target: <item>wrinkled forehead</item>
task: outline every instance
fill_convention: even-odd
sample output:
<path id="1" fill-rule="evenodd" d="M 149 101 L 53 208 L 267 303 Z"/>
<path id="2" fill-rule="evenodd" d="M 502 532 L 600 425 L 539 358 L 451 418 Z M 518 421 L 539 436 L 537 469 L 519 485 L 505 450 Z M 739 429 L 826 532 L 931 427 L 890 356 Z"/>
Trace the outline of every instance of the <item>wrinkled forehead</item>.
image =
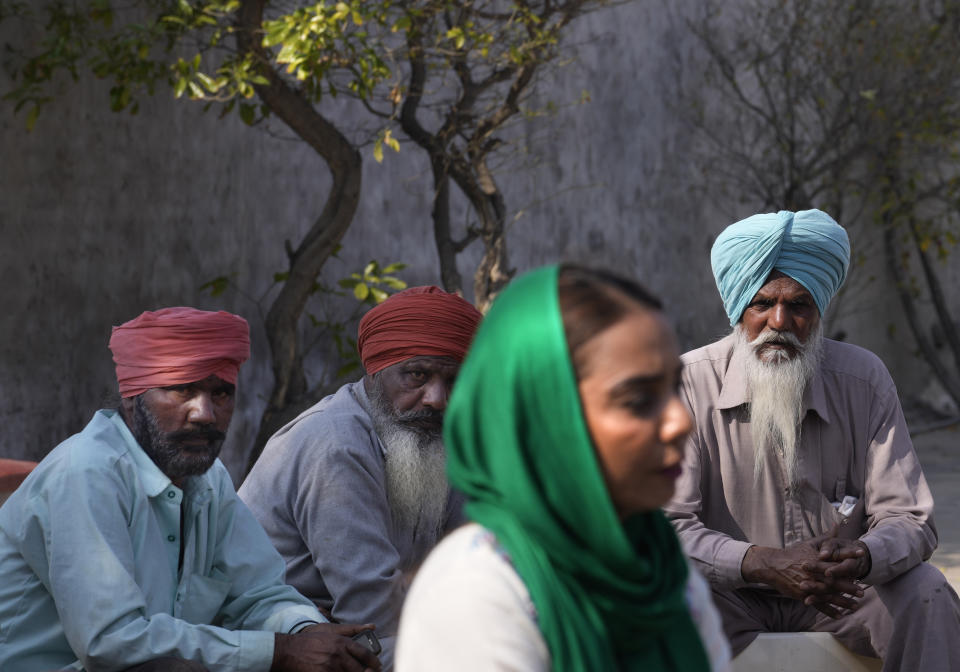
<path id="1" fill-rule="evenodd" d="M 404 360 L 387 368 L 394 369 L 415 368 L 426 371 L 439 373 L 443 374 L 448 373 L 456 373 L 460 367 L 461 362 L 452 357 L 446 356 L 439 356 L 419 355 Z"/>
<path id="2" fill-rule="evenodd" d="M 767 278 L 764 284 L 758 291 L 753 300 L 766 298 L 807 299 L 814 302 L 812 294 L 800 282 L 780 271 L 774 270 Z"/>

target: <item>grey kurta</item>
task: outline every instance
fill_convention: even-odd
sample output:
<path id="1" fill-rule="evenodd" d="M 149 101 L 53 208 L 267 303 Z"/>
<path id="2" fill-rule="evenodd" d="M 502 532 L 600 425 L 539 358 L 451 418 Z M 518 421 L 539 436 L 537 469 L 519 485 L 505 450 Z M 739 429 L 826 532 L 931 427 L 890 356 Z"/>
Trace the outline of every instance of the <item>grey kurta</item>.
<path id="1" fill-rule="evenodd" d="M 272 437 L 239 492 L 286 562 L 288 582 L 342 623 L 374 623 L 384 649 L 380 656 L 386 670 L 392 666 L 393 644 L 409 572 L 416 567 L 438 540 L 435 533 L 396 528 L 386 495 L 384 449 L 365 407 L 368 401 L 361 381 L 345 385 L 286 425 Z M 449 504 L 445 530 L 462 522 L 458 497 Z"/>
<path id="2" fill-rule="evenodd" d="M 798 449 L 801 489 L 795 496 L 788 496 L 780 460 L 768 458 L 761 482 L 754 482 L 754 449 L 745 404 L 749 402 L 744 363 L 733 357 L 733 335 L 684 355 L 683 392 L 696 424 L 687 444 L 684 471 L 668 509 L 688 552 L 714 586 L 726 588 L 744 586 L 739 566 L 750 544 L 781 547 L 825 533 L 837 518 L 831 503 L 849 495 L 863 499 L 866 529 L 861 539 L 869 547 L 873 564 L 867 583 L 882 583 L 927 559 L 936 547 L 937 538 L 932 519 L 933 500 L 912 444 L 893 381 L 878 357 L 860 347 L 825 339 L 822 365 L 805 392 L 801 444 Z"/>
<path id="3" fill-rule="evenodd" d="M 793 494 L 787 488 L 781 458 L 767 459 L 759 483 L 754 478 L 754 452 L 747 409 L 746 365 L 734 355 L 733 335 L 684 355 L 683 393 L 694 420 L 694 429 L 687 443 L 682 474 L 674 497 L 666 508 L 689 555 L 718 592 L 745 588 L 740 568 L 743 557 L 751 544 L 780 548 L 827 532 L 839 518 L 831 504 L 849 495 L 863 501 L 863 518 L 853 522 L 871 553 L 872 569 L 863 582 L 876 585 L 901 585 L 896 579 L 916 568 L 916 576 L 925 575 L 945 599 L 950 592 L 945 609 L 955 611 L 956 599 L 937 570 L 921 564 L 935 550 L 937 538 L 932 519 L 933 501 L 911 441 L 894 384 L 879 358 L 858 346 L 825 340 L 822 363 L 805 392 L 799 459 L 800 487 Z M 882 640 L 889 636 L 889 618 L 885 615 L 884 635 L 874 634 L 874 650 L 894 654 Z M 841 636 L 835 625 L 820 618 L 816 623 Z M 891 613 L 899 598 L 884 599 Z M 813 614 L 805 614 L 799 621 L 813 623 Z M 745 608 L 740 590 L 735 608 Z M 735 651 L 746 643 L 733 641 Z M 872 592 L 868 598 L 881 609 Z M 855 613 L 867 618 L 869 609 Z M 915 624 L 926 622 L 918 615 Z M 717 604 L 724 610 L 723 598 Z"/>

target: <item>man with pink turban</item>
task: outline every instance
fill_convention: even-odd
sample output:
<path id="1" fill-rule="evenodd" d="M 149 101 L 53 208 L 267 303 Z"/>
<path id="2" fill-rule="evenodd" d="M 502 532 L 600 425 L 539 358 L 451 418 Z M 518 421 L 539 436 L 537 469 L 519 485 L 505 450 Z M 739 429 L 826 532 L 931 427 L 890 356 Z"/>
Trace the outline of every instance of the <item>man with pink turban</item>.
<path id="1" fill-rule="evenodd" d="M 148 312 L 114 329 L 110 340 L 121 398 L 119 409 L 99 410 L 84 430 L 61 443 L 40 463 L 0 509 L 0 670 L 11 672 L 61 669 L 151 672 L 350 670 L 379 669 L 377 657 L 351 638 L 370 626 L 330 625 L 312 603 L 283 582 L 284 562 L 236 494 L 228 473 L 217 457 L 233 412 L 238 368 L 249 356 L 249 331 L 246 321 L 235 315 L 180 307 Z"/>
<path id="2" fill-rule="evenodd" d="M 239 492 L 286 561 L 288 582 L 339 621 L 374 623 L 383 648 L 381 656 L 385 671 L 391 669 L 394 637 L 410 574 L 447 529 L 460 524 L 460 501 L 451 497 L 445 474 L 445 455 L 441 439 L 442 419 L 453 382 L 482 315 L 464 299 L 434 287 L 417 287 L 400 292 L 369 311 L 359 324 L 358 349 L 367 376 L 344 386 L 287 424 L 272 437 Z"/>

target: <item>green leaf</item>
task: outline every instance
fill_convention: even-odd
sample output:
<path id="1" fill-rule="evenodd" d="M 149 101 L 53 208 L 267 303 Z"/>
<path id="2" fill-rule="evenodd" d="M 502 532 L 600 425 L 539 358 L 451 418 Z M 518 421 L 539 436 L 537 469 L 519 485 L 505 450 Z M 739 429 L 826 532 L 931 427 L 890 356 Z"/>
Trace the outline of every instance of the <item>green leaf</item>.
<path id="1" fill-rule="evenodd" d="M 395 273 L 396 272 L 405 269 L 407 266 L 407 264 L 400 262 L 395 262 L 388 265 L 381 271 L 385 274 Z"/>
<path id="2" fill-rule="evenodd" d="M 383 159 L 383 146 L 382 140 L 379 139 L 375 141 L 373 149 L 373 157 L 377 163 L 382 163 Z"/>
<path id="3" fill-rule="evenodd" d="M 28 113 L 25 123 L 26 129 L 28 132 L 33 130 L 37 120 L 40 110 L 39 105 L 35 104 L 31 108 Z"/>
<path id="4" fill-rule="evenodd" d="M 255 106 L 247 103 L 241 103 L 239 106 L 239 114 L 243 122 L 248 125 L 252 125 L 255 120 Z"/>
<path id="5" fill-rule="evenodd" d="M 209 289 L 211 296 L 216 297 L 221 295 L 227 288 L 229 284 L 229 278 L 226 276 L 219 276 L 201 285 L 199 289 L 202 291 Z"/>
<path id="6" fill-rule="evenodd" d="M 354 360 L 347 363 L 338 368 L 335 374 L 337 378 L 341 378 L 354 371 L 360 368 L 360 362 Z"/>
<path id="7" fill-rule="evenodd" d="M 275 272 L 273 275 L 273 279 L 275 283 L 279 283 L 284 282 L 289 278 L 289 272 Z"/>
<path id="8" fill-rule="evenodd" d="M 353 289 L 354 295 L 359 301 L 365 301 L 370 293 L 370 289 L 365 283 L 361 282 L 355 285 Z"/>
<path id="9" fill-rule="evenodd" d="M 388 298 L 388 294 L 384 291 L 380 289 L 375 287 L 371 287 L 370 292 L 377 304 L 381 303 Z"/>
<path id="10" fill-rule="evenodd" d="M 343 288 L 348 289 L 352 289 L 356 284 L 356 280 L 349 278 L 343 278 L 338 281 L 338 285 Z"/>

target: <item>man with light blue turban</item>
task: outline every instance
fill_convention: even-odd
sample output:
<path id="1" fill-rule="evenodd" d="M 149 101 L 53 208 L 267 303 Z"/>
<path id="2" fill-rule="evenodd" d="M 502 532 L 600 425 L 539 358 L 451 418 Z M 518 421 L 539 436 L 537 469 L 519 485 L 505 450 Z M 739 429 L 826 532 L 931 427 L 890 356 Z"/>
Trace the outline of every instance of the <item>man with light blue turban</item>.
<path id="1" fill-rule="evenodd" d="M 666 508 L 692 560 L 710 581 L 732 648 L 738 654 L 762 631 L 829 631 L 857 654 L 883 658 L 883 670 L 960 670 L 960 647 L 946 643 L 960 641 L 960 601 L 940 572 L 926 562 L 937 544 L 932 497 L 911 442 L 894 384 L 882 361 L 862 347 L 823 338 L 822 318 L 849 271 L 850 247 L 846 231 L 822 210 L 758 214 L 731 225 L 718 236 L 711 253 L 712 270 L 734 333 L 684 355 L 684 398 L 695 420 L 676 493 Z"/>

